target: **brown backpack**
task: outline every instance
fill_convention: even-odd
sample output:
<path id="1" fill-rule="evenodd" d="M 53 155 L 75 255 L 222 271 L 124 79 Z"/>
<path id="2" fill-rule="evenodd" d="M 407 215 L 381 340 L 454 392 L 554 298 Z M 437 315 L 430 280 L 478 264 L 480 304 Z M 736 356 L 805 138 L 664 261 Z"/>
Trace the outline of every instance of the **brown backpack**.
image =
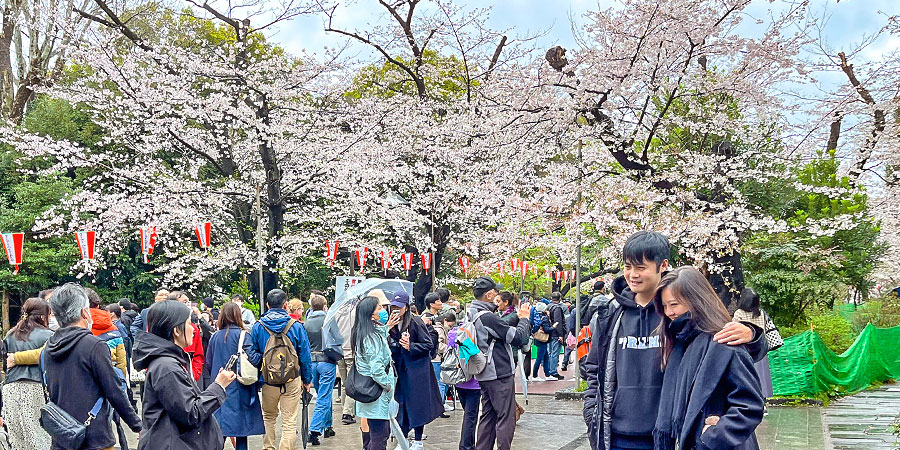
<path id="1" fill-rule="evenodd" d="M 295 346 L 287 335 L 296 320 L 290 319 L 281 333 L 275 333 L 260 323 L 269 334 L 269 338 L 263 353 L 262 370 L 263 378 L 266 384 L 274 386 L 283 386 L 300 376 L 300 367 L 299 358 Z"/>

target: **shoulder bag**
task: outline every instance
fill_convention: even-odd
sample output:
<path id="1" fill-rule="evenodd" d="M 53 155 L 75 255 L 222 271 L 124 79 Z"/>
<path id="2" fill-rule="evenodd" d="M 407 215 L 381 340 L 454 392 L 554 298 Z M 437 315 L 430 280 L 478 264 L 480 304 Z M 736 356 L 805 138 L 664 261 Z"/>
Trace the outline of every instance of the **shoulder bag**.
<path id="1" fill-rule="evenodd" d="M 77 421 L 74 417 L 56 404 L 50 401 L 44 366 L 45 351 L 41 353 L 40 366 L 42 373 L 44 393 L 47 403 L 41 407 L 39 421 L 42 427 L 53 439 L 55 445 L 62 447 L 75 449 L 83 445 L 86 435 L 86 429 L 98 415 L 105 401 L 103 397 L 97 399 L 84 422 Z"/>
<path id="2" fill-rule="evenodd" d="M 252 385 L 257 382 L 259 377 L 258 370 L 249 360 L 249 359 L 243 348 L 245 336 L 247 334 L 245 330 L 241 330 L 238 344 L 239 370 L 237 376 L 237 380 L 243 385 Z"/>

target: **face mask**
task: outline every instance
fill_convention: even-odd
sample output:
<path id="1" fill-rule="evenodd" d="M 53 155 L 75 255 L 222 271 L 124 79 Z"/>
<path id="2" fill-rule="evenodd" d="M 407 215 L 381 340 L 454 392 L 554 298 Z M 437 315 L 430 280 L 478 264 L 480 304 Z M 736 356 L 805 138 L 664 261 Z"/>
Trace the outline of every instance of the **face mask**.
<path id="1" fill-rule="evenodd" d="M 381 309 L 383 310 L 379 311 L 379 316 L 378 323 L 382 325 L 386 325 L 388 321 L 389 316 L 386 310 Z"/>
<path id="2" fill-rule="evenodd" d="M 54 315 L 49 318 L 49 323 L 48 328 L 52 331 L 57 331 L 59 327 L 59 325 Z"/>

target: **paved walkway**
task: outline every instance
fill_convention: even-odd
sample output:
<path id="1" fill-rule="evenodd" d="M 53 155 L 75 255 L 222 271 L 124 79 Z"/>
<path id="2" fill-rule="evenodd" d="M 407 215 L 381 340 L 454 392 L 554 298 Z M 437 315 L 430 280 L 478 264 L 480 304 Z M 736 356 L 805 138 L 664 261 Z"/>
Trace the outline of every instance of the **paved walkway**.
<path id="1" fill-rule="evenodd" d="M 889 385 L 877 390 L 867 391 L 832 403 L 828 408 L 812 407 L 772 407 L 756 432 L 762 450 L 891 450 L 900 449 L 895 435 L 891 433 L 890 426 L 900 412 L 900 385 Z M 586 435 L 586 429 L 581 416 L 582 403 L 578 401 L 557 401 L 549 394 L 560 388 L 572 386 L 573 382 L 569 380 L 529 384 L 529 403 L 517 427 L 513 448 L 517 450 L 590 450 Z M 448 419 L 439 418 L 425 428 L 425 444 L 427 449 L 457 450 L 462 418 L 462 411 L 452 411 Z M 341 405 L 335 402 L 334 411 L 336 436 L 322 441 L 322 445 L 315 448 L 347 450 L 362 448 L 358 425 L 341 425 L 339 421 Z M 250 449 L 262 449 L 261 435 L 250 438 Z M 136 447 L 136 436 L 128 434 L 132 449 Z M 525 404 L 521 394 L 516 397 L 521 405 Z M 396 444 L 390 443 L 388 449 L 393 450 Z M 224 448 L 233 449 L 229 441 Z M 296 448 L 301 448 L 299 438 Z"/>
<path id="2" fill-rule="evenodd" d="M 890 384 L 874 390 L 866 391 L 834 402 L 825 410 L 824 419 L 830 438 L 830 443 L 834 450 L 892 450 L 900 448 L 897 437 L 891 430 L 891 426 L 900 412 L 900 385 Z"/>

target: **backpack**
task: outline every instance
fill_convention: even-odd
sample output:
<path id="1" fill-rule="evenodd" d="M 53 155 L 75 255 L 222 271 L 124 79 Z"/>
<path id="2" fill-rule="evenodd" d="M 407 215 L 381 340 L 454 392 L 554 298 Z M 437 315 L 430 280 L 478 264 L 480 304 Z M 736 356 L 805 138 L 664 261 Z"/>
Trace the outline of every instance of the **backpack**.
<path id="1" fill-rule="evenodd" d="M 589 352 L 592 339 L 592 333 L 590 325 L 587 325 L 582 327 L 578 334 L 577 339 L 576 349 L 577 359 L 580 360 L 588 354 Z"/>
<path id="2" fill-rule="evenodd" d="M 444 358 L 440 366 L 441 370 L 440 375 L 440 381 L 446 385 L 455 386 L 467 381 L 472 377 L 468 377 L 463 369 L 461 360 L 459 356 L 459 346 L 455 346 L 452 348 L 448 348 Z"/>
<path id="3" fill-rule="evenodd" d="M 300 373 L 299 357 L 293 343 L 286 334 L 297 321 L 291 318 L 281 333 L 274 333 L 261 323 L 262 327 L 268 332 L 269 337 L 263 353 L 262 368 L 263 378 L 266 384 L 274 386 L 283 386 L 299 377 Z"/>
<path id="4" fill-rule="evenodd" d="M 470 357 L 465 364 L 460 358 L 460 365 L 466 376 L 466 381 L 483 372 L 492 356 L 494 341 L 490 341 L 487 354 L 479 353 Z M 474 316 L 473 320 L 460 326 L 457 336 L 457 344 L 462 340 L 469 339 L 477 346 L 478 342 L 477 338 L 476 323 L 484 314 L 491 313 L 487 311 L 481 311 Z"/>

